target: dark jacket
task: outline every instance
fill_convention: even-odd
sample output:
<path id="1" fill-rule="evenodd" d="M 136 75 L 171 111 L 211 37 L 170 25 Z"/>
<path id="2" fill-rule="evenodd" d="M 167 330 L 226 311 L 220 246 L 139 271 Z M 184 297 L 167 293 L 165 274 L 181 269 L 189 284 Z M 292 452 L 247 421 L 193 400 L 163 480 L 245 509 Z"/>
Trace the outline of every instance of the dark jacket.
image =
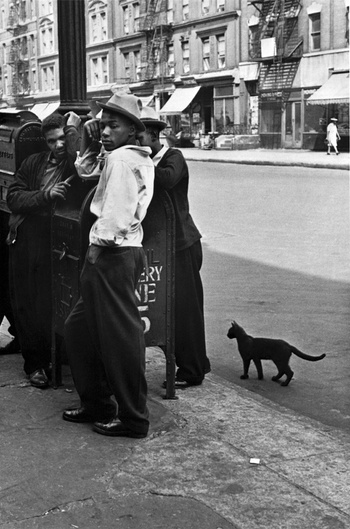
<path id="1" fill-rule="evenodd" d="M 50 196 L 50 190 L 40 190 L 40 186 L 48 163 L 49 152 L 46 151 L 31 155 L 24 160 L 15 175 L 15 180 L 9 187 L 7 195 L 7 204 L 12 213 L 10 217 L 9 224 L 10 230 L 7 241 L 8 244 L 12 244 L 16 241 L 18 227 L 28 215 L 37 214 L 50 213 L 53 202 Z M 74 163 L 69 157 L 60 180 L 64 180 L 75 172 Z"/>
<path id="2" fill-rule="evenodd" d="M 189 175 L 187 163 L 181 151 L 173 148 L 169 148 L 159 162 L 155 169 L 155 181 L 165 188 L 169 194 L 174 208 L 176 225 L 176 251 L 182 250 L 191 246 L 202 237 L 192 218 L 189 211 L 188 191 L 189 181 Z"/>

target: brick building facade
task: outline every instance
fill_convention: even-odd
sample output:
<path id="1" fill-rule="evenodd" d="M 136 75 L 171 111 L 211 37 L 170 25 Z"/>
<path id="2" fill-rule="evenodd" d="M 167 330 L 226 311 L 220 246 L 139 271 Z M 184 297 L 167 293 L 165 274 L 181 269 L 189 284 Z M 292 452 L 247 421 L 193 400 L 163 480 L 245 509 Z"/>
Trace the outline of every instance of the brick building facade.
<path id="1" fill-rule="evenodd" d="M 144 103 L 155 106 L 174 132 L 182 131 L 184 140 L 203 147 L 209 134 L 216 137 L 217 148 L 238 148 L 237 137 L 246 147 L 252 137 L 264 147 L 322 148 L 326 125 L 330 117 L 338 117 L 341 135 L 348 138 L 349 131 L 348 66 L 349 52 L 349 0 L 175 0 L 85 0 L 86 34 L 87 100 L 92 101 L 109 98 L 112 91 L 122 87 L 141 97 Z M 41 117 L 53 110 L 59 99 L 59 75 L 57 22 L 57 3 L 52 0 L 0 0 L 0 106 L 16 106 L 20 108 L 34 108 Z"/>

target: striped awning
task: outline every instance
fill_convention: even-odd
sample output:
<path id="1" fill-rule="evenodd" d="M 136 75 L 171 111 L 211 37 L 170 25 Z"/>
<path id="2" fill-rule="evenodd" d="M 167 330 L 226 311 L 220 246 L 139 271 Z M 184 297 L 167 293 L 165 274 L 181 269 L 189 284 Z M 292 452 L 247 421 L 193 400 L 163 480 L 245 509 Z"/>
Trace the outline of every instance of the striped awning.
<path id="1" fill-rule="evenodd" d="M 177 88 L 173 93 L 170 98 L 160 110 L 160 114 L 172 115 L 181 114 L 190 104 L 200 89 L 200 86 L 193 86 L 195 87 L 181 88 Z"/>
<path id="2" fill-rule="evenodd" d="M 350 89 L 349 82 L 349 71 L 345 72 L 334 72 L 326 82 L 315 92 L 311 95 L 307 101 L 307 104 L 320 105 L 332 104 L 347 103 L 349 102 L 349 93 Z"/>

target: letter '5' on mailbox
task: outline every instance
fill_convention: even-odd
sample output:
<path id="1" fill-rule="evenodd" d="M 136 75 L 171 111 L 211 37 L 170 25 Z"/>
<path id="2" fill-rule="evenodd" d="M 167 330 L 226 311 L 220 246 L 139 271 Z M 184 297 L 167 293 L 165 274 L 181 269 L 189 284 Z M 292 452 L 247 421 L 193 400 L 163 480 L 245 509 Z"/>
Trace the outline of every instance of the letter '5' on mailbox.
<path id="1" fill-rule="evenodd" d="M 9 213 L 6 202 L 7 189 L 14 179 L 14 175 L 24 159 L 30 155 L 46 149 L 46 145 L 41 133 L 41 121 L 34 113 L 26 110 L 22 110 L 7 108 L 0 110 L 0 210 L 4 212 Z"/>

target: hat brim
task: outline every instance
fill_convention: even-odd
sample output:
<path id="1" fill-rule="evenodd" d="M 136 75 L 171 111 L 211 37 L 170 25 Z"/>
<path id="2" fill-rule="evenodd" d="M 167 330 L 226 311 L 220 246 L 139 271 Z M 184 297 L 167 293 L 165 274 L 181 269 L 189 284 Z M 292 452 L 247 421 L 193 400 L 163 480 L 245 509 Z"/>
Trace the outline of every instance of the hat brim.
<path id="1" fill-rule="evenodd" d="M 126 117 L 134 123 L 139 131 L 145 131 L 145 126 L 140 119 L 137 118 L 137 117 L 126 110 L 124 108 L 117 105 L 110 104 L 97 101 L 98 106 L 103 110 L 107 110 L 107 111 L 122 115 Z"/>
<path id="2" fill-rule="evenodd" d="M 144 120 L 142 117 L 142 123 L 147 127 L 152 127 L 161 130 L 165 129 L 168 125 L 164 121 L 151 119 L 144 118 Z"/>

